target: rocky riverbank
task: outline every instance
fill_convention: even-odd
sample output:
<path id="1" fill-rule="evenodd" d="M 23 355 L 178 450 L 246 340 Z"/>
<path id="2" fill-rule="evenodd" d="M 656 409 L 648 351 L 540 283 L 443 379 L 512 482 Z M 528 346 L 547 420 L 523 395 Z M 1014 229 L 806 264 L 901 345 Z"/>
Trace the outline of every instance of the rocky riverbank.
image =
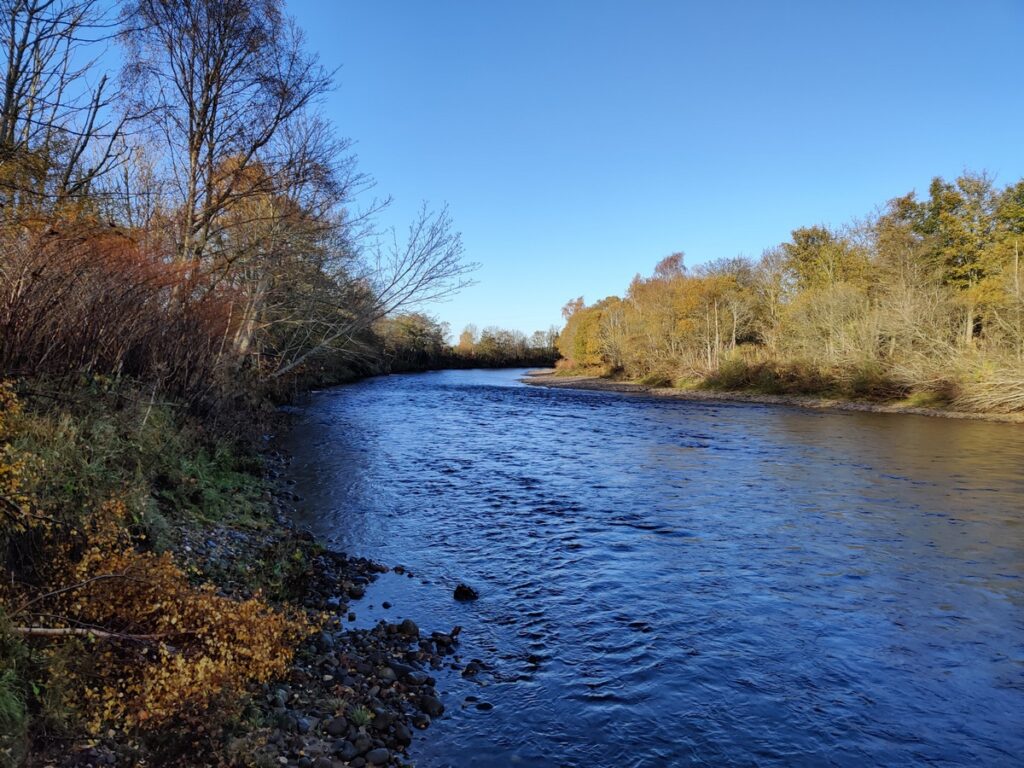
<path id="1" fill-rule="evenodd" d="M 565 375 L 555 373 L 554 369 L 542 369 L 528 372 L 522 380 L 526 384 L 555 388 L 564 388 L 638 394 L 701 402 L 734 402 L 776 405 L 815 409 L 884 413 L 910 414 L 944 418 L 978 420 L 1007 423 L 1024 424 L 1024 414 L 1004 414 L 965 412 L 942 408 L 917 407 L 899 402 L 880 403 L 801 395 L 777 395 L 753 392 L 698 389 L 679 389 L 671 387 L 657 387 L 631 382 L 586 375 Z"/>
<path id="2" fill-rule="evenodd" d="M 268 455 L 266 503 L 271 517 L 256 529 L 231 524 L 182 528 L 173 549 L 198 582 L 215 584 L 221 594 L 244 599 L 259 591 L 285 609 L 302 611 L 318 630 L 299 646 L 287 675 L 251 689 L 240 717 L 207 732 L 169 739 L 163 749 L 129 743 L 118 734 L 48 756 L 46 764 L 84 768 L 135 764 L 325 768 L 409 765 L 407 751 L 416 735 L 446 711 L 432 674 L 445 667 L 463 670 L 458 652 L 460 627 L 424 632 L 412 620 L 380 621 L 370 628 L 353 628 L 365 594 L 380 574 L 387 572 L 412 579 L 415 575 L 400 565 L 393 567 L 331 550 L 292 524 L 292 504 L 301 497 L 280 480 L 288 458 L 275 452 Z"/>
<path id="3" fill-rule="evenodd" d="M 281 538 L 297 545 L 305 563 L 302 572 L 292 577 L 297 593 L 295 597 L 309 616 L 322 622 L 322 629 L 300 646 L 288 677 L 263 685 L 251 704 L 263 725 L 227 743 L 226 757 L 238 765 L 260 764 L 320 768 L 406 765 L 406 752 L 418 730 L 425 729 L 446 710 L 431 673 L 457 662 L 460 627 L 424 632 L 410 619 L 394 622 L 380 621 L 370 629 L 350 629 L 367 589 L 380 573 L 392 572 L 411 579 L 415 575 L 399 565 L 393 567 L 326 549 L 309 534 L 294 529 L 291 522 L 291 503 L 300 497 L 286 487 L 279 487 L 272 500 L 276 529 L 261 541 L 235 537 L 238 546 L 225 552 L 223 543 L 216 544 L 213 552 L 193 547 L 206 570 L 216 570 L 218 559 L 243 560 L 253 547 L 280 546 Z M 276 453 L 270 459 L 279 468 L 288 460 Z M 270 469 L 271 475 L 277 477 L 280 469 Z"/>

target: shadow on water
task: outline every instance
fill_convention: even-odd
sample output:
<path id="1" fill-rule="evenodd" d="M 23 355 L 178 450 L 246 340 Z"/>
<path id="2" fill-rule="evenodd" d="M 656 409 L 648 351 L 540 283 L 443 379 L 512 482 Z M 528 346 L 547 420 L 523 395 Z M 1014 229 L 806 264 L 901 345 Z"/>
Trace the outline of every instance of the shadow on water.
<path id="1" fill-rule="evenodd" d="M 360 623 L 409 616 L 428 629 L 463 625 L 463 663 L 476 656 L 494 669 L 471 679 L 454 672 L 440 681 L 450 712 L 412 747 L 419 766 L 827 765 L 1012 765 L 1024 751 L 1024 430 L 1019 426 L 877 414 L 811 411 L 749 404 L 699 403 L 522 386 L 513 371 L 454 371 L 376 379 L 313 395 L 286 441 L 300 495 L 300 521 L 348 551 L 411 568 L 418 578 L 384 577 L 369 593 L 366 604 L 394 603 L 390 610 L 360 608 Z M 461 579 L 481 587 L 480 601 L 456 604 L 450 590 Z"/>

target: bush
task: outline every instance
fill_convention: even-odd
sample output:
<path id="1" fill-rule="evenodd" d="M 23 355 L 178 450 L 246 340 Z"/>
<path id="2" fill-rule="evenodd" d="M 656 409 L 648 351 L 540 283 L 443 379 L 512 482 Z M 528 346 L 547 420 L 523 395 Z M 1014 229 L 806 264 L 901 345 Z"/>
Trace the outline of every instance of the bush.
<path id="1" fill-rule="evenodd" d="M 981 370 L 968 378 L 961 384 L 961 390 L 955 398 L 954 405 L 968 411 L 1003 413 L 1024 412 L 1024 367 L 1019 366 L 1013 367 L 1007 366 Z"/>
<path id="2" fill-rule="evenodd" d="M 662 372 L 652 372 L 640 379 L 639 383 L 645 386 L 656 388 L 667 388 L 673 386 L 673 379 L 669 374 Z"/>
<path id="3" fill-rule="evenodd" d="M 207 729 L 232 713 L 246 687 L 287 670 L 295 643 L 313 629 L 303 617 L 272 608 L 259 594 L 242 601 L 219 595 L 211 585 L 195 586 L 169 554 L 138 550 L 127 496 L 145 501 L 146 475 L 181 463 L 180 455 L 142 452 L 130 458 L 130 445 L 146 446 L 147 438 L 133 443 L 122 431 L 126 424 L 147 428 L 131 418 L 76 420 L 65 413 L 48 416 L 24 413 L 9 384 L 0 386 L 0 490 L 4 513 L 0 518 L 0 538 L 5 544 L 5 566 L 15 577 L 0 584 L 0 608 L 16 626 L 8 634 L 41 639 L 45 651 L 31 684 L 34 711 L 67 713 L 93 731 L 148 729 L 161 726 L 202 723 Z M 0 653 L 0 718 L 23 720 L 24 687 Z M 195 482 L 201 488 L 216 487 L 206 472 L 211 463 L 229 464 L 228 457 L 208 454 Z M 172 431 L 170 443 L 187 444 L 189 440 Z M 81 652 L 63 653 L 69 644 L 81 644 Z"/>
<path id="4" fill-rule="evenodd" d="M 217 363 L 228 328 L 231 298 L 206 285 L 196 285 L 186 263 L 169 261 L 164 255 L 114 230 L 70 225 L 62 233 L 54 230 L 19 237 L 6 231 L 0 286 L 0 369 L 10 375 L 67 377 L 92 376 L 134 377 L 161 384 L 162 389 L 196 402 L 213 391 L 218 380 Z"/>

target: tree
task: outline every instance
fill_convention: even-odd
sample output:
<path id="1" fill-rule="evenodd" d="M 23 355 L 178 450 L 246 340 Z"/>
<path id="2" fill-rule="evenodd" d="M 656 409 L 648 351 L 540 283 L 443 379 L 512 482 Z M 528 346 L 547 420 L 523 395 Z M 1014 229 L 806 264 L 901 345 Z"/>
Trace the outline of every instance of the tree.
<path id="1" fill-rule="evenodd" d="M 684 263 L 685 254 L 682 252 L 674 252 L 657 263 L 654 270 L 654 275 L 655 279 L 666 281 L 670 281 L 684 275 L 686 271 Z"/>
<path id="2" fill-rule="evenodd" d="M 287 128 L 294 127 L 305 109 L 330 88 L 331 76 L 304 48 L 302 33 L 284 13 L 282 0 L 133 0 L 124 6 L 126 60 L 125 74 L 134 95 L 134 111 L 145 116 L 152 134 L 162 141 L 179 214 L 175 235 L 180 256 L 198 263 L 207 255 L 213 241 L 223 234 L 221 216 L 244 199 L 257 195 L 278 193 L 294 182 L 297 165 L 285 140 Z M 256 165 L 262 169 L 254 175 L 250 172 Z"/>
<path id="3" fill-rule="evenodd" d="M 477 342 L 478 332 L 475 325 L 469 324 L 464 329 L 459 336 L 458 345 L 458 350 L 463 354 L 471 354 Z"/>
<path id="4" fill-rule="evenodd" d="M 841 283 L 862 284 L 867 276 L 868 263 L 866 256 L 847 239 L 824 227 L 815 226 L 793 229 L 791 241 L 781 246 L 787 265 L 794 275 L 800 289 L 819 288 Z"/>
<path id="5" fill-rule="evenodd" d="M 122 140 L 126 118 L 114 118 L 109 107 L 119 96 L 104 73 L 94 82 L 90 77 L 95 61 L 90 55 L 103 42 L 109 22 L 99 0 L 0 0 L 0 45 L 6 66 L 0 98 L 0 191 L 9 216 L 24 206 L 60 208 L 72 199 L 82 205 L 92 184 L 117 165 L 124 156 Z"/>

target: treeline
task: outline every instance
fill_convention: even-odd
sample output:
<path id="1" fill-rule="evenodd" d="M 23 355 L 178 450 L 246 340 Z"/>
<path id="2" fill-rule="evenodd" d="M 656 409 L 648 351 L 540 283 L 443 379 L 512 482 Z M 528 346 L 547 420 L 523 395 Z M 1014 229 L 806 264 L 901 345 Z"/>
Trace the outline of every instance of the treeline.
<path id="1" fill-rule="evenodd" d="M 302 33 L 284 11 L 281 0 L 132 0 L 119 5 L 120 18 L 110 18 L 107 4 L 89 0 L 24 0 L 4 4 L 0 43 L 8 66 L 0 106 L 0 369 L 8 375 L 132 377 L 197 403 L 229 390 L 281 388 L 304 376 L 328 376 L 331 368 L 372 364 L 375 354 L 373 325 L 422 301 L 442 298 L 465 284 L 469 269 L 448 213 L 423 208 L 403 241 L 374 229 L 373 216 L 387 201 L 372 201 L 359 210 L 354 199 L 371 184 L 357 169 L 348 144 L 319 112 L 319 104 L 333 86 L 332 76 L 304 46 Z M 105 71 L 102 58 L 89 60 L 90 39 L 98 57 L 104 45 L 119 43 L 123 62 L 119 71 Z"/>
<path id="2" fill-rule="evenodd" d="M 449 326 L 421 313 L 408 313 L 382 320 L 375 329 L 381 340 L 383 367 L 389 372 L 415 371 L 445 368 L 485 368 L 553 366 L 558 358 L 557 342 L 558 330 L 538 331 L 529 336 L 519 331 L 486 326 L 481 332 L 473 325 L 467 326 L 460 335 L 457 344 L 452 345 L 449 340 L 450 331 Z"/>
<path id="3" fill-rule="evenodd" d="M 286 673 L 297 642 L 317 626 L 282 598 L 281 575 L 299 568 L 302 552 L 274 545 L 228 574 L 206 570 L 182 541 L 222 539 L 224 527 L 278 534 L 247 438 L 258 436 L 258 404 L 314 380 L 328 382 L 381 368 L 384 351 L 380 327 L 389 318 L 459 290 L 471 269 L 447 212 L 422 209 L 403 238 L 375 230 L 374 217 L 387 200 L 365 201 L 371 181 L 358 171 L 346 141 L 319 111 L 333 77 L 311 53 L 280 0 L 16 0 L 0 3 L 0 45 L 4 87 L 0 93 L 0 562 L 0 764 L 67 764 L 96 760 L 75 755 L 83 743 L 122 748 L 122 763 L 228 764 L 217 741 L 232 734 L 254 684 Z"/>
<path id="4" fill-rule="evenodd" d="M 650 277 L 636 276 L 623 297 L 609 297 L 587 307 L 581 298 L 568 303 L 562 312 L 567 321 L 557 343 L 567 369 L 588 369 L 664 385 L 757 389 L 770 392 L 823 393 L 886 399 L 913 397 L 915 401 L 986 411 L 1024 410 L 1024 180 L 1001 188 L 984 174 L 967 173 L 952 182 L 934 178 L 924 199 L 912 193 L 892 200 L 868 219 L 840 228 L 813 226 L 794 229 L 790 240 L 765 251 L 759 259 L 727 258 L 687 269 L 680 252 L 661 260 Z"/>

